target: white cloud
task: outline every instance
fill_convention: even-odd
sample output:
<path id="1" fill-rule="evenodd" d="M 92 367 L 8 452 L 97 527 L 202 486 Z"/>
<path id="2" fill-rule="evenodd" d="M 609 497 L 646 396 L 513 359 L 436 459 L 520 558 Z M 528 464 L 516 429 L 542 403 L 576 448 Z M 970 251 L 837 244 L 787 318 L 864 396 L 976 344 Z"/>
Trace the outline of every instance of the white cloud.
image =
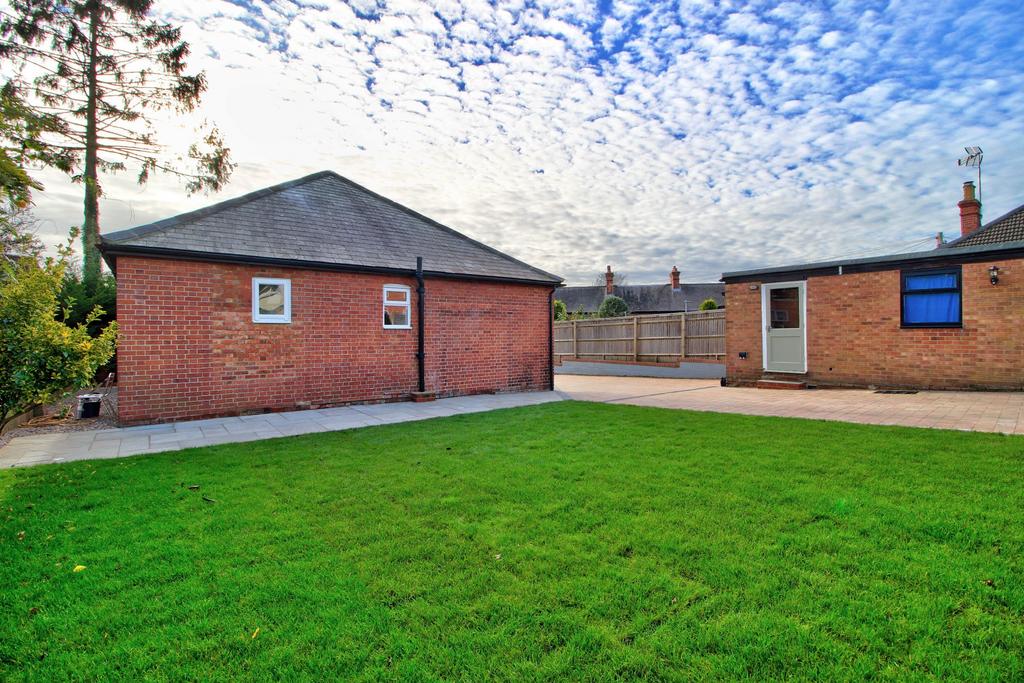
<path id="1" fill-rule="evenodd" d="M 104 181 L 103 230 L 126 228 L 328 167 L 354 180 L 573 282 L 588 282 L 608 262 L 637 281 L 663 281 L 675 263 L 687 279 L 715 279 L 724 270 L 816 259 L 955 231 L 958 185 L 967 176 L 952 164 L 963 144 L 980 144 L 986 151 L 986 216 L 993 217 L 1024 201 L 1016 181 L 1024 170 L 1024 48 L 1008 28 L 1024 18 L 980 6 L 964 17 L 953 8 L 909 3 L 875 13 L 853 3 L 828 10 L 791 2 L 741 11 L 731 3 L 614 3 L 605 17 L 590 3 L 401 2 L 381 9 L 376 2 L 262 2 L 246 14 L 233 2 L 165 0 L 157 8 L 182 27 L 193 48 L 193 66 L 206 70 L 210 85 L 201 114 L 220 125 L 240 165 L 223 196 L 186 198 L 172 178 L 157 178 L 141 190 L 127 173 Z M 52 243 L 81 215 L 79 189 L 49 172 L 36 210 Z M 997 36 L 1003 49 L 963 43 L 935 44 L 955 24 L 957 34 Z M 162 130 L 178 147 L 190 138 L 170 119 Z"/>
<path id="2" fill-rule="evenodd" d="M 819 38 L 818 43 L 819 46 L 825 49 L 832 49 L 838 46 L 842 38 L 842 32 L 834 30 L 825 33 Z"/>

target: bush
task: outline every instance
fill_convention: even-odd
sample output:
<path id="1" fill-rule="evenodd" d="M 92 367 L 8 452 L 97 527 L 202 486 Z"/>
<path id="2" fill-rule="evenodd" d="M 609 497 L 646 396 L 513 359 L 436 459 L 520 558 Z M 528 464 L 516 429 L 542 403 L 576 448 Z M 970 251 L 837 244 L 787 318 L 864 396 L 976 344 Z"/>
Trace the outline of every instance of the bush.
<path id="1" fill-rule="evenodd" d="M 0 280 L 0 375 L 0 425 L 29 407 L 54 401 L 71 391 L 87 386 L 92 382 L 98 368 L 110 359 L 114 351 L 116 323 L 110 323 L 93 338 L 87 329 L 103 314 L 99 308 L 88 313 L 78 325 L 65 325 L 60 312 L 59 294 L 65 281 L 66 260 L 70 249 L 64 248 L 59 259 L 47 259 L 43 262 L 31 257 L 20 258 L 14 263 L 2 263 L 3 276 Z"/>
<path id="2" fill-rule="evenodd" d="M 614 295 L 610 295 L 605 297 L 600 306 L 597 313 L 597 317 L 602 318 L 622 317 L 628 314 L 628 307 L 623 299 Z"/>
<path id="3" fill-rule="evenodd" d="M 97 337 L 108 324 L 116 319 L 116 282 L 113 276 L 107 272 L 94 281 L 87 281 L 82 278 L 80 273 L 68 269 L 65 273 L 58 299 L 62 308 L 66 310 L 65 324 L 75 326 L 85 323 L 91 336 Z M 89 318 L 97 307 L 103 310 L 98 317 Z"/>
<path id="4" fill-rule="evenodd" d="M 555 299 L 553 305 L 553 314 L 554 320 L 559 321 L 567 320 L 568 316 L 566 304 L 563 301 Z"/>
<path id="5" fill-rule="evenodd" d="M 699 309 L 701 311 L 717 310 L 718 306 L 717 302 L 712 298 L 707 298 L 700 304 Z"/>

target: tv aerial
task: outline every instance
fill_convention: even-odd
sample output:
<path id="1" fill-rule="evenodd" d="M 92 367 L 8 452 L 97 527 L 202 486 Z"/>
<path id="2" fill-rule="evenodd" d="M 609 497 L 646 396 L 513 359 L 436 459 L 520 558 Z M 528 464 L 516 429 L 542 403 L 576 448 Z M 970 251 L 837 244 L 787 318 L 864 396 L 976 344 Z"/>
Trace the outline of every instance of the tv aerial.
<path id="1" fill-rule="evenodd" d="M 981 148 L 977 146 L 969 146 L 964 148 L 968 156 L 958 159 L 957 163 L 958 167 L 976 167 L 978 170 L 978 199 L 981 200 L 981 170 L 983 158 L 983 152 Z"/>

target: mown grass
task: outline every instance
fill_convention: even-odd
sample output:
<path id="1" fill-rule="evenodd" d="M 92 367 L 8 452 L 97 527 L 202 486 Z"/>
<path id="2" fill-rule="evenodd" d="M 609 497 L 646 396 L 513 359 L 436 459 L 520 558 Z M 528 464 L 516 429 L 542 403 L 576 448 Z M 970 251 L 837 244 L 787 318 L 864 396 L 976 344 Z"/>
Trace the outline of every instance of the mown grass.
<path id="1" fill-rule="evenodd" d="M 460 417 L 116 460 L 75 463 L 0 472 L 0 680 L 202 679 L 507 680 L 564 679 L 1020 679 L 1024 674 L 1024 438 L 566 402 Z"/>

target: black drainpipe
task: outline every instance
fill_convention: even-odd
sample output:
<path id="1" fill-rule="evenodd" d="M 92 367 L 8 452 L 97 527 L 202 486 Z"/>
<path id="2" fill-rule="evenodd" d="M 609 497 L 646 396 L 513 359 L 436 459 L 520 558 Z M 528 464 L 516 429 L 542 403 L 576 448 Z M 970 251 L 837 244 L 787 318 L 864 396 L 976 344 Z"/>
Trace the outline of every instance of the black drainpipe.
<path id="1" fill-rule="evenodd" d="M 548 317 L 549 321 L 549 390 L 554 391 L 554 366 L 553 335 L 553 319 L 554 311 L 553 307 L 555 291 L 554 286 L 549 293 Z"/>
<path id="2" fill-rule="evenodd" d="M 425 291 L 423 271 L 423 261 L 422 257 L 417 257 L 416 271 L 417 289 L 418 326 L 418 349 L 416 354 L 418 365 L 418 392 L 425 392 L 425 325 L 424 314 L 425 308 L 424 295 Z"/>

